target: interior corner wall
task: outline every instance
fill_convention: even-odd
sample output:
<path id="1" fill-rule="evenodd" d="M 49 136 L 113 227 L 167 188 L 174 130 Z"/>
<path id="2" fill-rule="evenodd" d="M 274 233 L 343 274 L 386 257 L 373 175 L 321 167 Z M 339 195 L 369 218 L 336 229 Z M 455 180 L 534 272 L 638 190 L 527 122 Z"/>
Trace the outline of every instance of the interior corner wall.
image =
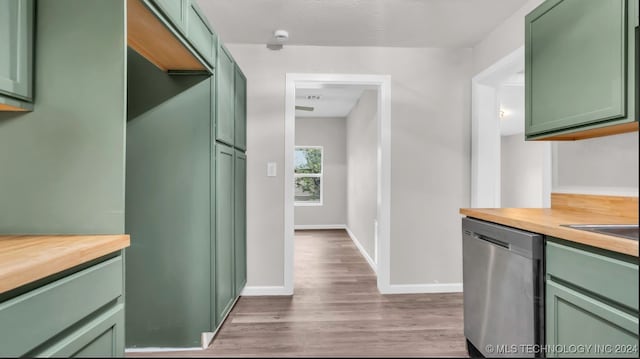
<path id="1" fill-rule="evenodd" d="M 346 156 L 346 119 L 342 117 L 336 118 L 323 118 L 297 117 L 295 125 L 295 146 L 323 146 L 323 163 L 322 192 L 323 202 L 321 206 L 295 206 L 295 226 L 311 226 L 316 225 L 321 226 L 346 225 L 347 179 Z"/>
<path id="2" fill-rule="evenodd" d="M 34 73 L 34 111 L 26 113 L 0 112 L 0 214 L 0 233 L 64 234 L 124 234 L 124 202 L 126 62 L 125 2 L 109 0 L 57 0 L 53 1 L 38 1 L 36 13 L 36 33 Z"/>
<path id="3" fill-rule="evenodd" d="M 470 105 L 471 49 L 285 46 L 281 51 L 268 50 L 264 45 L 227 44 L 227 46 L 246 75 L 248 80 L 247 147 L 247 238 L 248 286 L 284 286 L 284 178 L 280 169 L 284 168 L 285 112 L 286 73 L 330 73 L 391 75 L 391 169 L 390 278 L 392 284 L 460 283 L 462 279 L 462 257 L 459 207 L 469 207 L 470 189 Z M 275 162 L 279 170 L 276 177 L 266 176 L 267 162 Z"/>
<path id="4" fill-rule="evenodd" d="M 559 192 L 638 196 L 638 132 L 605 137 L 569 142 L 555 143 L 552 147 L 552 192 Z M 496 28 L 473 48 L 473 75 L 478 74 L 496 62 L 524 45 L 525 16 L 545 0 L 530 0 L 522 7 Z M 611 172 L 605 173 L 600 168 L 608 168 Z"/>
<path id="5" fill-rule="evenodd" d="M 524 45 L 524 31 L 525 29 L 524 16 L 546 0 L 529 0 L 529 1 L 488 34 L 485 38 L 473 47 L 473 74 L 475 75 L 481 72 L 502 58 Z"/>
<path id="6" fill-rule="evenodd" d="M 350 113 L 347 120 L 347 226 L 355 238 L 361 245 L 370 257 L 375 261 L 375 227 L 377 216 L 377 163 L 378 93 L 374 90 L 368 90 L 363 92 L 359 100 Z"/>
<path id="7" fill-rule="evenodd" d="M 559 192 L 633 196 L 638 196 L 640 151 L 639 146 L 639 132 L 632 132 L 618 135 L 576 141 L 560 142 L 554 143 L 552 147 L 553 157 L 553 190 Z"/>

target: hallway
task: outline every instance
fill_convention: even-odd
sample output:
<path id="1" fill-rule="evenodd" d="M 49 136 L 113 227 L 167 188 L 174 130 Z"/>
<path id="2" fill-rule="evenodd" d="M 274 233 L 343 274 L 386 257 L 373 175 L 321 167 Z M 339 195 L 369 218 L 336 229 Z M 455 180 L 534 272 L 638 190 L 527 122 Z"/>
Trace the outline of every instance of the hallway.
<path id="1" fill-rule="evenodd" d="M 291 297 L 241 297 L 224 324 L 214 342 L 213 346 L 203 351 L 165 353 L 161 355 L 216 356 L 452 356 L 457 357 L 466 356 L 462 316 L 462 293 L 437 294 L 381 295 L 377 292 L 375 275 L 344 230 L 322 230 L 318 231 L 296 231 L 295 242 L 295 295 Z"/>

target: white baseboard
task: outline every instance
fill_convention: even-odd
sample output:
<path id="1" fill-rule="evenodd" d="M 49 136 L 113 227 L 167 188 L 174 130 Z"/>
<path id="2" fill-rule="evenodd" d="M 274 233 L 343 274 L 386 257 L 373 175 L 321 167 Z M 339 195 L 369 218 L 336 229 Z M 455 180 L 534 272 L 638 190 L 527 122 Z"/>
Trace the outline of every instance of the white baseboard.
<path id="1" fill-rule="evenodd" d="M 346 229 L 346 225 L 344 224 L 329 224 L 327 225 L 296 225 L 294 226 L 295 230 L 315 230 L 334 229 Z"/>
<path id="2" fill-rule="evenodd" d="M 293 294 L 292 290 L 288 290 L 283 286 L 247 286 L 242 290 L 241 296 L 289 296 Z"/>
<path id="3" fill-rule="evenodd" d="M 463 283 L 435 283 L 433 284 L 392 284 L 387 287 L 383 289 L 382 294 L 415 294 L 438 293 L 457 293 L 463 291 Z"/>
<path id="4" fill-rule="evenodd" d="M 375 262 L 367 252 L 354 234 L 347 226 L 345 229 L 355 245 L 366 260 L 374 272 L 375 273 L 377 274 L 377 266 Z"/>
<path id="5" fill-rule="evenodd" d="M 125 353 L 135 353 L 158 352 L 164 352 L 185 351 L 189 351 L 202 350 L 204 349 L 200 347 L 186 348 L 181 348 L 159 347 L 147 347 L 145 348 L 127 348 L 125 349 Z"/>

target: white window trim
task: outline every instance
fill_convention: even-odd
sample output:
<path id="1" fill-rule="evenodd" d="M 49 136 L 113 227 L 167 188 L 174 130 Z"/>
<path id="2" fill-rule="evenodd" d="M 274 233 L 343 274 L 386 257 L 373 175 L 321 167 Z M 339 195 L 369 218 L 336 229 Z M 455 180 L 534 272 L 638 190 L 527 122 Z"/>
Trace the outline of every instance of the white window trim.
<path id="1" fill-rule="evenodd" d="M 295 150 L 302 149 L 319 149 L 321 153 L 321 170 L 319 174 L 305 174 L 301 173 L 299 174 L 295 173 L 295 164 L 294 167 L 294 179 L 304 177 L 316 177 L 320 178 L 320 197 L 319 202 L 301 202 L 295 201 L 295 195 L 294 198 L 294 206 L 301 207 L 310 207 L 323 206 L 324 182 L 324 177 L 323 179 L 324 171 L 324 150 L 323 146 L 295 146 Z"/>

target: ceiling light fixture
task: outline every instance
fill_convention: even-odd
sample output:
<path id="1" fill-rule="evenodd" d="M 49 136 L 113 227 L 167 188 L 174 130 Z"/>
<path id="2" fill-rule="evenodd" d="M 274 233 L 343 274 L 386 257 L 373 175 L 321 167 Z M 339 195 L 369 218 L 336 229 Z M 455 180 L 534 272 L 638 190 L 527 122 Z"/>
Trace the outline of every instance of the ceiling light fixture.
<path id="1" fill-rule="evenodd" d="M 273 36 L 278 42 L 282 43 L 287 41 L 289 37 L 289 35 L 288 31 L 280 29 L 275 31 Z"/>
<path id="2" fill-rule="evenodd" d="M 273 50 L 280 50 L 283 48 L 283 44 L 287 41 L 289 37 L 289 33 L 285 30 L 279 29 L 281 30 L 276 30 L 273 34 L 273 39 L 266 45 L 268 49 Z"/>

